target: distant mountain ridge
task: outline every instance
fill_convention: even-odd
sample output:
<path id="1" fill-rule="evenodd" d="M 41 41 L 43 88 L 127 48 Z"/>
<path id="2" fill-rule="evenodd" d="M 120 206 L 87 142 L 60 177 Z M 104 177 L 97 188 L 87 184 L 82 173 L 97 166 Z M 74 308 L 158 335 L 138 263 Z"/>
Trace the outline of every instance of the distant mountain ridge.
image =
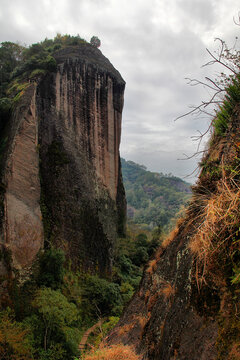
<path id="1" fill-rule="evenodd" d="M 159 225 L 166 228 L 170 225 L 171 221 L 179 211 L 183 205 L 185 205 L 191 196 L 191 185 L 181 179 L 170 174 L 166 175 L 160 173 L 148 171 L 146 167 L 138 164 L 132 161 L 127 161 L 121 157 L 123 180 L 127 199 L 128 219 L 134 222 L 151 228 Z"/>

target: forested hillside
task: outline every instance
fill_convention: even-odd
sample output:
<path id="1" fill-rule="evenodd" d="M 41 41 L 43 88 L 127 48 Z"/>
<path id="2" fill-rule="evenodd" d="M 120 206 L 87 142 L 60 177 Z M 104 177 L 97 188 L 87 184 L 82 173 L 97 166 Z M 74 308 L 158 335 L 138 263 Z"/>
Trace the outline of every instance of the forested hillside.
<path id="1" fill-rule="evenodd" d="M 128 206 L 128 219 L 146 228 L 152 229 L 153 227 L 160 226 L 168 229 L 173 218 L 175 218 L 181 207 L 187 203 L 191 196 L 190 184 L 177 177 L 170 175 L 165 175 L 161 173 L 154 173 L 149 171 L 142 165 L 137 164 L 132 161 L 127 161 L 123 158 L 121 159 L 122 167 L 122 171 Z"/>

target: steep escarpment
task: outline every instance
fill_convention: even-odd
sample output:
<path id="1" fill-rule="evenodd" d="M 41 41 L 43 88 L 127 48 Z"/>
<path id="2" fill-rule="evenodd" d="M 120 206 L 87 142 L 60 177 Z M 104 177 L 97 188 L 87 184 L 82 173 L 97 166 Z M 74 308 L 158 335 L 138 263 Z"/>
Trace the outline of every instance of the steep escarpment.
<path id="1" fill-rule="evenodd" d="M 84 266 L 110 270 L 111 253 L 119 219 L 117 204 L 116 200 L 121 192 L 124 203 L 124 195 L 121 189 L 121 172 L 119 168 L 119 148 L 121 132 L 121 114 L 123 103 L 124 82 L 119 74 L 104 57 L 103 63 L 97 61 L 99 54 L 97 49 L 85 45 L 79 53 L 76 48 L 70 48 L 59 51 L 55 56 L 58 63 L 58 71 L 53 79 L 45 79 L 39 84 L 37 97 L 39 122 L 39 151 L 41 162 L 42 199 L 46 234 L 46 240 L 52 242 L 58 247 L 63 247 L 72 259 L 78 259 L 79 265 L 84 258 Z"/>
<path id="2" fill-rule="evenodd" d="M 104 273 L 111 271 L 111 266 L 113 247 L 117 232 L 124 232 L 125 212 L 125 197 L 122 185 L 119 157 L 119 148 L 121 133 L 121 115 L 123 104 L 123 95 L 125 84 L 120 75 L 98 49 L 86 43 L 73 47 L 66 47 L 54 53 L 54 57 L 57 63 L 56 71 L 38 75 L 28 82 L 13 113 L 12 117 L 5 131 L 7 144 L 5 149 L 2 176 L 3 190 L 2 203 L 4 207 L 1 240 L 3 251 L 11 253 L 13 267 L 22 270 L 31 265 L 40 248 L 52 246 L 63 249 L 73 267 L 81 267 Z M 3 265 L 6 269 L 6 263 L 3 258 Z"/>
<path id="3" fill-rule="evenodd" d="M 202 169 L 197 185 L 193 187 L 193 198 L 184 217 L 170 236 L 164 242 L 148 265 L 138 291 L 134 296 L 115 329 L 109 335 L 106 341 L 110 344 L 116 344 L 120 343 L 132 345 L 142 358 L 154 360 L 187 359 L 191 360 L 204 359 L 240 359 L 240 325 L 239 318 L 240 314 L 239 281 L 240 268 L 239 225 L 240 175 L 239 171 L 240 157 L 239 143 L 240 145 L 239 78 L 227 89 L 227 96 L 222 106 L 213 121 L 214 132 L 209 145 L 209 150 L 205 155 L 200 165 Z"/>
<path id="4" fill-rule="evenodd" d="M 6 263 L 6 256 L 9 262 L 11 253 L 14 268 L 18 269 L 28 268 L 32 263 L 37 253 L 43 245 L 43 227 L 41 219 L 40 202 L 39 156 L 37 151 L 38 137 L 38 125 L 36 113 L 36 86 L 33 84 L 27 88 L 20 105 L 16 109 L 4 137 L 6 143 L 5 154 L 3 161 L 5 166 L 2 179 L 4 192 L 2 200 L 3 211 L 1 240 L 2 250 L 1 248 L 3 266 L 7 268 L 11 265 Z"/>

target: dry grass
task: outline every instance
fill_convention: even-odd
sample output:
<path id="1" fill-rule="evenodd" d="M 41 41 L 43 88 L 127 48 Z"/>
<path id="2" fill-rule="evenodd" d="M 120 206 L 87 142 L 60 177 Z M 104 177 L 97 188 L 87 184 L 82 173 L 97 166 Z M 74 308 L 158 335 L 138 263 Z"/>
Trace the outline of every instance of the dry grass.
<path id="1" fill-rule="evenodd" d="M 149 298 L 150 294 L 150 290 L 148 289 L 145 294 L 145 304 L 146 304 Z"/>
<path id="2" fill-rule="evenodd" d="M 123 326 L 120 328 L 118 333 L 119 335 L 123 335 L 127 333 L 133 328 L 135 324 L 134 323 L 130 323 L 128 324 L 127 324 Z"/>
<path id="3" fill-rule="evenodd" d="M 139 316 L 135 316 L 135 319 L 139 324 L 142 329 L 144 328 L 147 322 L 148 321 L 146 317 L 138 315 Z"/>
<path id="4" fill-rule="evenodd" d="M 116 345 L 109 346 L 103 346 L 96 350 L 93 349 L 91 352 L 84 356 L 83 360 L 140 360 L 141 356 L 136 354 L 134 350 L 129 346 L 127 346 L 120 344 Z"/>
<path id="5" fill-rule="evenodd" d="M 173 286 L 169 283 L 167 284 L 166 284 L 162 290 L 162 293 L 165 299 L 165 300 L 174 295 L 175 294 L 175 290 L 174 286 Z"/>
<path id="6" fill-rule="evenodd" d="M 176 226 L 172 232 L 170 232 L 170 233 L 164 240 L 161 245 L 164 248 L 166 248 L 175 238 L 178 234 L 181 226 L 182 226 L 185 220 L 184 218 L 179 218 L 177 222 Z"/>
<path id="7" fill-rule="evenodd" d="M 157 261 L 158 260 L 154 259 L 150 261 L 149 264 L 149 265 L 146 271 L 147 273 L 152 274 L 157 268 Z"/>
<path id="8" fill-rule="evenodd" d="M 160 294 L 159 293 L 155 293 L 154 295 L 150 297 L 148 302 L 147 305 L 147 309 L 149 313 L 149 311 L 151 312 L 158 299 Z"/>
<path id="9" fill-rule="evenodd" d="M 201 279 L 203 281 L 205 272 L 210 269 L 210 263 L 214 261 L 221 252 L 221 251 L 226 250 L 229 240 L 232 242 L 236 232 L 239 227 L 240 193 L 240 189 L 233 180 L 227 181 L 224 177 L 218 184 L 217 191 L 208 198 L 201 198 L 201 214 L 195 219 L 198 224 L 195 233 L 191 239 L 189 247 L 197 260 L 197 267 L 201 264 L 203 267 L 203 271 Z"/>

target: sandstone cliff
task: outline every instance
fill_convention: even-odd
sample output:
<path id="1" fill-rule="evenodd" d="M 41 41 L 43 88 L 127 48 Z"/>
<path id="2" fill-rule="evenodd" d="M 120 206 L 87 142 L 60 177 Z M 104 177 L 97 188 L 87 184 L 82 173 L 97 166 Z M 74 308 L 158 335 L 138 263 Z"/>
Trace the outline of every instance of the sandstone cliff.
<path id="1" fill-rule="evenodd" d="M 229 88 L 228 97 L 213 122 L 214 131 L 208 151 L 201 163 L 202 170 L 197 185 L 193 187 L 193 198 L 184 218 L 180 222 L 172 234 L 164 242 L 146 268 L 141 284 L 116 327 L 109 335 L 107 339 L 108 344 L 116 344 L 121 343 L 131 345 L 135 348 L 136 352 L 142 355 L 142 359 L 161 360 L 177 359 L 181 360 L 240 359 L 240 325 L 239 321 L 240 311 L 240 299 L 239 280 L 240 270 L 239 223 L 240 175 L 239 171 L 240 157 L 240 126 L 239 97 L 235 96 L 239 88 L 239 82 L 234 83 L 235 89 Z"/>
<path id="2" fill-rule="evenodd" d="M 119 148 L 121 133 L 121 117 L 125 84 L 120 75 L 98 49 L 86 43 L 75 47 L 67 47 L 53 54 L 58 64 L 56 73 L 48 73 L 30 81 L 22 95 L 3 136 L 6 140 L 2 165 L 1 218 L 1 242 L 2 250 L 1 273 L 6 273 L 11 266 L 22 271 L 31 265 L 41 247 L 55 246 L 63 249 L 74 267 L 78 266 L 102 272 L 110 272 L 114 240 L 118 232 L 123 234 L 125 221 L 125 196 L 122 182 L 119 155 Z"/>

